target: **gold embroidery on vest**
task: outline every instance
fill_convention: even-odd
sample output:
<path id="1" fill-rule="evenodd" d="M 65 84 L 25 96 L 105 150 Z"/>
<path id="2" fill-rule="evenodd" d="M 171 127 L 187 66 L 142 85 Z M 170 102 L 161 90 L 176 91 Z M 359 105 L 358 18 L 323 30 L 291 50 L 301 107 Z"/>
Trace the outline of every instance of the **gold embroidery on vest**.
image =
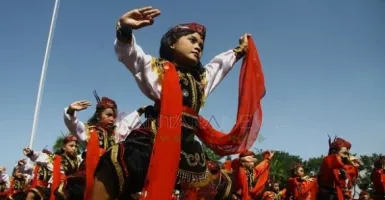
<path id="1" fill-rule="evenodd" d="M 124 181 L 123 172 L 121 167 L 118 161 L 118 155 L 119 145 L 114 145 L 111 149 L 111 160 L 113 165 L 114 165 L 116 173 L 117 173 L 119 184 L 119 193 L 120 195 L 123 191 L 124 187 Z"/>

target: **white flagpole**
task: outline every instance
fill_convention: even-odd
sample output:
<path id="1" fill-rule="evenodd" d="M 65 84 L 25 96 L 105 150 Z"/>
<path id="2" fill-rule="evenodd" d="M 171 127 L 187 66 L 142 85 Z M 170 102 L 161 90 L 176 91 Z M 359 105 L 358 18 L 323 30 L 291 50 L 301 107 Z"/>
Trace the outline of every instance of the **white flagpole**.
<path id="1" fill-rule="evenodd" d="M 49 58 L 52 44 L 53 36 L 57 18 L 60 0 L 55 0 L 55 3 L 52 17 L 48 36 L 48 40 L 46 46 L 45 54 L 43 62 L 41 74 L 38 91 L 36 105 L 35 103 L 35 108 L 33 121 L 32 130 L 30 138 L 29 148 L 31 148 L 32 149 L 34 138 L 37 127 L 38 118 L 40 110 L 41 101 L 44 87 L 44 85 L 48 63 Z"/>

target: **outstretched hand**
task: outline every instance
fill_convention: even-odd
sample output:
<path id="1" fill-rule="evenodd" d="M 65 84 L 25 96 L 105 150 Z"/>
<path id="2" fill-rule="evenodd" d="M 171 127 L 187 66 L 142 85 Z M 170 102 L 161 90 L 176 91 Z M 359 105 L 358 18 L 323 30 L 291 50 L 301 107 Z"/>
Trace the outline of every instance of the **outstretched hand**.
<path id="1" fill-rule="evenodd" d="M 154 18 L 160 15 L 160 13 L 161 13 L 159 9 L 152 8 L 150 5 L 149 7 L 145 7 L 137 9 L 132 10 L 122 15 L 120 19 L 120 24 L 122 27 L 127 26 L 132 28 L 133 29 L 139 29 L 146 26 L 152 25 L 154 22 Z"/>
<path id="2" fill-rule="evenodd" d="M 32 152 L 33 151 L 29 148 L 24 148 L 23 150 L 23 154 L 26 156 L 30 155 Z"/>
<path id="3" fill-rule="evenodd" d="M 69 107 L 69 109 L 73 110 L 74 111 L 80 111 L 85 109 L 89 107 L 90 105 L 91 107 L 91 103 L 85 100 L 81 100 L 83 101 L 77 101 L 72 103 Z"/>

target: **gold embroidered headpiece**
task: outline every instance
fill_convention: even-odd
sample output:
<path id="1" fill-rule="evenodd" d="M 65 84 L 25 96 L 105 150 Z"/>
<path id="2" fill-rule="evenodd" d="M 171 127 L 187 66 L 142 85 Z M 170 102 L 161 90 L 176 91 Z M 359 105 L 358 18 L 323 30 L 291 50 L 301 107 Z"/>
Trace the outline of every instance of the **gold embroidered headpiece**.
<path id="1" fill-rule="evenodd" d="M 114 100 L 110 99 L 106 97 L 102 97 L 102 98 L 101 100 L 95 90 L 93 92 L 96 100 L 97 102 L 97 109 L 104 109 L 108 108 L 117 109 L 117 105 Z"/>
<path id="2" fill-rule="evenodd" d="M 202 25 L 197 23 L 183 23 L 185 24 L 180 24 L 175 26 L 175 27 L 170 30 L 175 32 L 179 31 L 184 30 L 191 30 L 198 33 L 202 38 L 204 41 L 206 34 L 206 30 L 205 26 Z"/>

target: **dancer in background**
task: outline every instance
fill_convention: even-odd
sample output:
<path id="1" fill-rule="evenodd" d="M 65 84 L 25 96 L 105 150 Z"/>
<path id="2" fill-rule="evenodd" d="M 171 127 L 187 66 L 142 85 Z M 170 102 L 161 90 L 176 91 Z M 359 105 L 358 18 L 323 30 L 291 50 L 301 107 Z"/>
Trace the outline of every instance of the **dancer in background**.
<path id="1" fill-rule="evenodd" d="M 99 161 L 99 157 L 110 148 L 122 139 L 126 138 L 133 128 L 137 128 L 141 124 L 139 116 L 145 112 L 146 108 L 144 107 L 127 115 L 117 124 L 116 120 L 118 113 L 117 105 L 114 100 L 106 97 L 99 98 L 95 91 L 94 93 L 97 102 L 96 109 L 92 117 L 85 123 L 79 120 L 76 115 L 76 112 L 86 109 L 92 104 L 88 101 L 77 101 L 72 103 L 69 107 L 65 108 L 64 119 L 66 125 L 70 132 L 76 135 L 82 143 L 87 144 L 85 160 L 85 167 L 77 174 L 68 178 L 64 191 L 68 190 L 66 193 L 74 198 L 83 199 L 83 192 L 84 194 L 84 199 L 91 199 L 90 194 L 92 188 L 94 171 Z M 116 130 L 125 130 L 118 132 Z"/>
<path id="2" fill-rule="evenodd" d="M 8 199 L 17 200 L 25 200 L 26 196 L 26 192 L 25 191 L 27 188 L 29 184 L 29 175 L 22 172 L 20 169 L 24 169 L 23 168 L 25 164 L 25 161 L 19 161 L 17 167 L 14 168 L 11 179 L 10 180 L 10 187 L 8 195 Z"/>
<path id="3" fill-rule="evenodd" d="M 33 149 L 25 148 L 23 151 L 26 156 L 32 161 L 36 163 L 35 170 L 35 175 L 32 183 L 32 187 L 28 191 L 27 200 L 32 200 L 36 199 L 47 200 L 49 199 L 54 200 L 55 198 L 54 194 L 57 189 L 60 191 L 59 187 L 60 183 L 66 179 L 66 177 L 76 172 L 79 168 L 81 160 L 77 153 L 78 140 L 75 136 L 71 135 L 65 137 L 63 141 L 62 147 L 59 151 L 54 154 L 46 150 L 42 152 L 38 152 L 31 150 Z"/>
<path id="4" fill-rule="evenodd" d="M 373 195 L 374 200 L 385 200 L 385 156 L 381 156 L 381 157 L 377 159 L 374 163 L 374 167 L 371 174 L 371 181 L 373 182 L 374 196 Z"/>
<path id="5" fill-rule="evenodd" d="M 298 163 L 293 166 L 293 167 L 291 171 L 291 176 L 288 181 L 288 186 L 286 192 L 286 196 L 288 200 L 316 200 L 317 198 L 317 192 L 318 188 L 317 184 L 317 180 L 308 176 L 305 175 L 304 169 L 302 164 Z"/>
<path id="6" fill-rule="evenodd" d="M 8 191 L 10 186 L 10 182 L 9 177 L 6 173 L 6 168 L 2 166 L 0 166 L 0 200 L 5 200 L 7 197 Z"/>
<path id="7" fill-rule="evenodd" d="M 264 192 L 262 198 L 264 200 L 284 200 L 286 197 L 286 189 L 282 189 L 281 187 L 281 183 L 280 183 L 277 181 L 272 180 L 270 184 L 269 190 Z"/>
<path id="8" fill-rule="evenodd" d="M 323 159 L 318 177 L 318 181 L 319 189 L 318 199 L 343 200 L 348 199 L 352 199 L 351 193 L 351 189 L 349 187 L 350 183 L 352 183 L 352 177 L 346 169 L 351 165 L 351 161 L 349 159 L 351 146 L 350 142 L 349 142 L 341 138 L 334 138 L 333 142 L 329 136 L 329 154 Z"/>

